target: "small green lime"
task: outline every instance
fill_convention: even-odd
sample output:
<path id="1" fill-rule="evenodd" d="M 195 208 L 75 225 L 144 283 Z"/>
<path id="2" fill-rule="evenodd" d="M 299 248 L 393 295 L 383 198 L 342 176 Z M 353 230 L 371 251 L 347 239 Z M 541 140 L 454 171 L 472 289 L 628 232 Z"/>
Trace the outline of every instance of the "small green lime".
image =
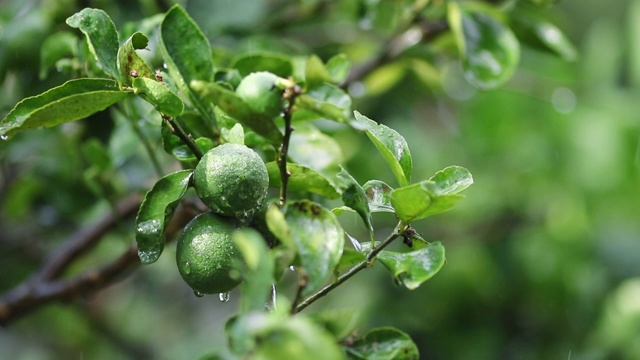
<path id="1" fill-rule="evenodd" d="M 232 276 L 236 263 L 241 263 L 243 257 L 232 239 L 232 232 L 241 226 L 238 220 L 227 217 L 223 217 L 209 212 L 198 215 L 186 225 L 178 242 L 176 256 L 177 266 L 182 277 L 185 281 L 195 292 L 205 294 L 226 293 L 238 285 L 242 280 Z"/>
<path id="2" fill-rule="evenodd" d="M 244 219 L 251 217 L 260 206 L 266 196 L 269 183 L 268 173 L 265 164 L 257 153 L 244 145 L 227 143 L 213 148 L 204 155 L 194 170 L 194 186 L 198 197 L 216 213 L 226 216 L 233 216 Z"/>
<path id="3" fill-rule="evenodd" d="M 271 117 L 275 117 L 281 114 L 283 109 L 283 104 L 282 91 L 276 87 L 276 83 L 279 78 L 277 75 L 267 72 L 255 72 L 246 76 L 240 83 L 236 90 L 236 94 L 254 111 L 260 114 Z"/>

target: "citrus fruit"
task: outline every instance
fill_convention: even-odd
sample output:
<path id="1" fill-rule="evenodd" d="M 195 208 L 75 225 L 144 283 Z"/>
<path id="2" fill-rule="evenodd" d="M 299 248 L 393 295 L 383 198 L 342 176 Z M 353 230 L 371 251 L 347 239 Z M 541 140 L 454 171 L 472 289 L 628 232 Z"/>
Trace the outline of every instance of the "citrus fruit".
<path id="1" fill-rule="evenodd" d="M 276 82 L 280 79 L 277 75 L 267 72 L 254 72 L 246 76 L 240 83 L 236 90 L 236 94 L 255 112 L 270 117 L 276 117 L 282 112 L 283 104 L 282 91 L 276 87 Z"/>
<path id="2" fill-rule="evenodd" d="M 237 219 L 219 216 L 208 211 L 197 216 L 186 225 L 178 242 L 176 256 L 177 266 L 182 277 L 189 286 L 197 293 L 205 294 L 226 293 L 235 287 L 242 281 L 238 278 L 233 277 L 234 265 L 242 260 L 242 256 L 232 239 L 232 232 L 239 228 L 241 224 Z"/>
<path id="3" fill-rule="evenodd" d="M 211 208 L 213 212 L 226 216 L 233 216 L 244 219 L 251 217 L 266 196 L 269 183 L 267 168 L 258 154 L 251 149 L 243 145 L 226 143 L 209 150 L 202 158 L 194 170 L 194 186 L 197 194 L 202 201 Z"/>

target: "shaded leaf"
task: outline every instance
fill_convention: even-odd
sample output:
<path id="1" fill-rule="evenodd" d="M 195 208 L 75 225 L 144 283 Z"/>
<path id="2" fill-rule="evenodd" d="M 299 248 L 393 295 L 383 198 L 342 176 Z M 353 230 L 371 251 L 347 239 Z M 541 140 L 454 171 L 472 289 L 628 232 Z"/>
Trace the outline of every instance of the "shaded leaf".
<path id="1" fill-rule="evenodd" d="M 153 187 L 147 192 L 138 212 L 135 223 L 135 235 L 138 248 L 138 254 L 140 259 L 143 264 L 150 264 L 157 261 L 163 250 L 165 242 L 164 231 L 172 217 L 180 200 L 184 195 L 188 188 L 192 172 L 191 170 L 182 170 L 165 176 L 157 181 Z"/>
<path id="2" fill-rule="evenodd" d="M 285 209 L 285 218 L 289 226 L 292 237 L 296 245 L 301 265 L 308 276 L 308 281 L 303 291 L 304 295 L 308 294 L 322 285 L 332 273 L 339 261 L 343 251 L 344 237 L 342 228 L 333 213 L 316 203 L 305 200 L 301 201 L 288 203 Z"/>
<path id="3" fill-rule="evenodd" d="M 400 186 L 407 186 L 411 180 L 412 166 L 412 159 L 407 142 L 398 132 L 382 124 L 379 124 L 356 111 L 354 111 L 356 121 L 352 123 L 354 127 L 360 130 L 364 130 L 369 138 L 374 144 L 390 167 L 394 175 Z"/>
<path id="4" fill-rule="evenodd" d="M 350 247 L 345 247 L 342 255 L 338 264 L 335 269 L 335 273 L 339 273 L 352 267 L 365 260 L 366 258 L 362 252 Z"/>
<path id="5" fill-rule="evenodd" d="M 481 89 L 491 89 L 501 85 L 511 78 L 519 62 L 519 43 L 511 30 L 502 24 L 487 12 L 467 11 L 454 2 L 449 2 L 448 17 L 449 24 L 455 36 L 462 59 L 465 77 L 473 85 Z"/>
<path id="6" fill-rule="evenodd" d="M 0 135 L 9 136 L 19 131 L 39 127 L 51 127 L 64 123 L 79 120 L 104 109 L 130 95 L 132 93 L 120 90 L 116 81 L 105 79 L 76 79 L 67 82 L 38 95 L 26 98 L 19 102 L 0 123 Z"/>
<path id="7" fill-rule="evenodd" d="M 333 335 L 335 339 L 340 340 L 344 339 L 352 333 L 357 325 L 359 316 L 359 313 L 355 309 L 343 308 L 341 309 L 323 309 L 322 311 L 311 314 L 310 319 L 323 327 Z"/>
<path id="8" fill-rule="evenodd" d="M 274 271 L 274 262 L 263 238 L 255 229 L 245 228 L 234 232 L 233 239 L 241 253 L 243 257 L 245 266 L 242 270 L 242 299 L 240 308 L 242 312 L 246 312 L 264 309 L 269 287 L 275 282 L 273 275 Z"/>
<path id="9" fill-rule="evenodd" d="M 42 45 L 40 51 L 40 64 L 39 77 L 42 81 L 48 74 L 49 69 L 54 66 L 58 60 L 68 57 L 73 57 L 77 55 L 78 49 L 78 39 L 76 35 L 70 32 L 64 31 L 55 33 L 47 38 Z"/>
<path id="10" fill-rule="evenodd" d="M 525 42 L 533 47 L 547 51 L 555 54 L 566 61 L 574 61 L 577 57 L 577 50 L 568 38 L 558 27 L 546 20 L 535 16 L 517 7 L 511 14 L 511 19 L 514 23 L 514 30 L 521 41 Z"/>
<path id="11" fill-rule="evenodd" d="M 370 180 L 363 185 L 363 189 L 365 193 L 369 203 L 369 207 L 372 212 L 387 212 L 396 213 L 391 203 L 390 194 L 393 190 L 390 186 L 383 182 L 379 180 Z"/>
<path id="12" fill-rule="evenodd" d="M 415 360 L 419 359 L 419 354 L 417 346 L 407 334 L 397 329 L 389 327 L 374 328 L 363 338 L 358 340 L 352 345 L 346 347 L 347 352 L 349 359 L 374 359 L 397 360 Z"/>
<path id="13" fill-rule="evenodd" d="M 382 250 L 376 258 L 394 275 L 398 282 L 410 290 L 414 290 L 437 273 L 443 266 L 445 262 L 445 250 L 440 242 L 435 242 L 411 252 L 401 253 Z"/>
<path id="14" fill-rule="evenodd" d="M 372 239 L 373 239 L 373 228 L 370 209 L 369 210 L 368 200 L 362 187 L 358 183 L 345 169 L 341 167 L 341 171 L 338 173 L 337 177 L 342 194 L 342 199 L 345 205 L 355 210 L 363 220 L 367 228 Z"/>
<path id="15" fill-rule="evenodd" d="M 292 191 L 309 192 L 317 194 L 330 199 L 340 198 L 340 194 L 330 180 L 318 172 L 305 166 L 292 163 L 287 163 L 287 169 L 290 174 L 288 185 L 288 189 Z M 269 175 L 270 187 L 279 187 L 281 183 L 280 172 L 279 165 L 275 162 L 270 162 L 266 164 Z"/>
<path id="16" fill-rule="evenodd" d="M 136 50 L 142 49 L 146 49 L 148 44 L 148 38 L 143 34 L 139 32 L 136 32 L 120 47 L 117 54 L 118 68 L 120 72 L 120 77 L 123 83 L 130 86 L 137 76 L 150 79 L 155 79 L 155 74 L 151 69 L 137 53 Z"/>
<path id="17" fill-rule="evenodd" d="M 115 79 L 120 80 L 119 72 L 117 66 L 117 56 L 119 45 L 118 35 L 115 25 L 106 12 L 100 9 L 86 8 L 66 19 L 66 23 L 73 28 L 77 28 L 85 34 L 88 42 L 89 49 L 107 75 L 111 76 Z"/>
<path id="18" fill-rule="evenodd" d="M 239 72 L 242 77 L 244 77 L 253 72 L 262 71 L 266 71 L 283 78 L 287 78 L 293 74 L 293 66 L 289 58 L 280 54 L 260 52 L 254 53 L 244 54 L 234 60 L 231 67 Z"/>
<path id="19" fill-rule="evenodd" d="M 328 72 L 333 83 L 339 84 L 345 81 L 349 73 L 351 66 L 350 62 L 345 54 L 337 54 L 328 60 L 326 64 L 326 68 Z"/>
<path id="20" fill-rule="evenodd" d="M 133 80 L 134 93 L 138 94 L 145 100 L 154 106 L 155 109 L 161 113 L 174 117 L 181 115 L 184 109 L 184 105 L 181 99 L 164 85 L 152 79 L 143 77 L 134 78 Z"/>

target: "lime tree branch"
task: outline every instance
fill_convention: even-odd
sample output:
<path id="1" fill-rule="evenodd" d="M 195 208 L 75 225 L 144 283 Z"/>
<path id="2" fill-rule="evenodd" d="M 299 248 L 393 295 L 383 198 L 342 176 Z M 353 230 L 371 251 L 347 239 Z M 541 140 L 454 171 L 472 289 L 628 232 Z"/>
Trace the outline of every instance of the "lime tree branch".
<path id="1" fill-rule="evenodd" d="M 117 214 L 109 213 L 99 222 L 75 233 L 50 257 L 43 264 L 39 270 L 22 284 L 0 297 L 0 325 L 4 326 L 24 315 L 42 306 L 54 301 L 70 301 L 76 298 L 89 295 L 121 279 L 140 264 L 135 245 L 130 247 L 117 258 L 68 279 L 61 278 L 65 271 L 81 256 L 97 245 L 101 239 L 115 227 L 119 220 L 134 217 L 141 200 L 139 196 L 134 196 L 125 200 L 119 205 Z M 180 207 L 166 230 L 168 239 L 190 221 L 199 212 L 191 206 Z"/>
<path id="2" fill-rule="evenodd" d="M 163 121 L 165 121 L 170 128 L 173 134 L 179 137 L 182 142 L 191 150 L 199 161 L 203 155 L 200 149 L 196 145 L 192 138 L 184 131 L 177 121 L 171 117 L 164 114 L 161 114 Z"/>
<path id="3" fill-rule="evenodd" d="M 369 252 L 366 258 L 343 274 L 339 276 L 337 280 L 321 289 L 303 301 L 296 305 L 292 312 L 293 313 L 298 313 L 336 288 L 362 270 L 369 267 L 373 262 L 379 253 L 396 239 L 402 235 L 407 228 L 406 224 L 399 223 L 394 231 L 383 241 Z"/>
<path id="4" fill-rule="evenodd" d="M 292 122 L 293 106 L 294 108 L 295 99 L 301 92 L 300 88 L 297 85 L 293 84 L 287 87 L 284 91 L 283 97 L 289 102 L 283 113 L 283 117 L 285 124 L 285 130 L 283 138 L 283 142 L 280 151 L 278 151 L 278 162 L 281 180 L 280 195 L 280 205 L 284 206 L 286 202 L 287 187 L 290 174 L 287 169 L 287 157 L 291 135 L 294 129 L 291 124 Z"/>

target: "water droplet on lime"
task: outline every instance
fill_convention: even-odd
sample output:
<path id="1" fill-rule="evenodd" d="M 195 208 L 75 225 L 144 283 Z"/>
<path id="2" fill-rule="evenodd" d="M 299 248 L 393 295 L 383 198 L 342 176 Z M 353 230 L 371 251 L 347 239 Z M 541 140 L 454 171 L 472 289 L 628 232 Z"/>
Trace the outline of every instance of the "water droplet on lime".
<path id="1" fill-rule="evenodd" d="M 224 303 L 228 302 L 230 299 L 230 293 L 228 292 L 224 292 L 226 293 L 220 293 L 219 296 L 219 300 Z"/>
<path id="2" fill-rule="evenodd" d="M 191 267 L 189 261 L 187 261 L 184 265 L 183 271 L 184 271 L 186 275 L 187 273 L 187 275 L 191 273 Z"/>
<path id="3" fill-rule="evenodd" d="M 195 296 L 200 298 L 204 296 L 204 294 L 196 290 L 193 291 L 193 292 Z"/>

